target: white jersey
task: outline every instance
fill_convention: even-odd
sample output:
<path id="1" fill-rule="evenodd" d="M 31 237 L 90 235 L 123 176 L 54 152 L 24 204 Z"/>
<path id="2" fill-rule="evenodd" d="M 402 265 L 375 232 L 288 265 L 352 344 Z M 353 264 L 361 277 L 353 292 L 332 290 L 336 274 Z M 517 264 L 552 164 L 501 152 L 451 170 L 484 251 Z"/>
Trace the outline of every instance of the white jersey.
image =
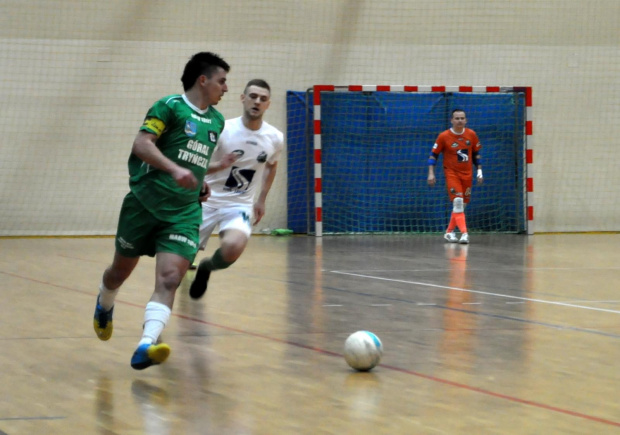
<path id="1" fill-rule="evenodd" d="M 281 131 L 264 121 L 260 129 L 255 131 L 245 127 L 240 116 L 226 121 L 224 129 L 217 142 L 217 146 L 212 157 L 212 161 L 220 161 L 225 154 L 234 153 L 238 155 L 237 160 L 228 168 L 207 175 L 205 179 L 211 189 L 211 195 L 205 204 L 216 209 L 225 207 L 238 206 L 253 206 L 256 194 L 262 187 L 263 176 L 266 162 L 272 164 L 277 162 L 283 150 L 284 137 Z"/>

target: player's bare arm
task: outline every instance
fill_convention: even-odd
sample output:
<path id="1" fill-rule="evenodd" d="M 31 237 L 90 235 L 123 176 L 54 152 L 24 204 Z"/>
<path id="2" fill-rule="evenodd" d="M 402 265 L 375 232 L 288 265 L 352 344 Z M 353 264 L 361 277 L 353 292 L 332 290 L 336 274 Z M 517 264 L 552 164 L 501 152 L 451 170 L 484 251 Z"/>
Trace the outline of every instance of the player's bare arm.
<path id="1" fill-rule="evenodd" d="M 429 159 L 427 182 L 429 186 L 434 187 L 436 183 L 435 169 L 436 159 L 433 155 Z M 431 160 L 433 160 L 432 164 Z"/>
<path id="2" fill-rule="evenodd" d="M 265 169 L 263 176 L 263 180 L 262 187 L 260 194 L 254 206 L 254 214 L 255 218 L 254 225 L 258 224 L 264 215 L 265 213 L 265 202 L 274 180 L 276 175 L 277 169 L 277 162 L 271 164 L 267 163 Z"/>
<path id="3" fill-rule="evenodd" d="M 210 163 L 207 172 L 207 174 L 213 173 L 227 168 L 231 166 L 238 158 L 238 155 L 234 153 L 229 153 L 224 155 L 222 159 L 218 161 Z"/>
<path id="4" fill-rule="evenodd" d="M 477 184 L 483 184 L 484 180 L 481 164 L 482 159 L 478 150 L 474 150 L 473 155 L 474 164 L 475 164 L 477 169 L 476 176 Z"/>
<path id="5" fill-rule="evenodd" d="M 163 155 L 156 145 L 157 135 L 143 131 L 140 131 L 135 138 L 132 148 L 132 153 L 148 164 L 156 168 L 169 173 L 178 185 L 187 189 L 195 189 L 199 183 L 191 170 L 181 167 Z"/>

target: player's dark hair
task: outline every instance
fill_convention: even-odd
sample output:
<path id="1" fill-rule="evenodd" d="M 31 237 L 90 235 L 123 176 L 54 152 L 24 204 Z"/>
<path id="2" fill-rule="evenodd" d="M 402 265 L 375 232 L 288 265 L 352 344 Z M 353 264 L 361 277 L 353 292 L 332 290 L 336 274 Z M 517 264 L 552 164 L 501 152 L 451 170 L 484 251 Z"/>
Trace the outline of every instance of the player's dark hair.
<path id="1" fill-rule="evenodd" d="M 204 75 L 208 78 L 212 78 L 211 77 L 218 67 L 228 72 L 230 71 L 230 66 L 219 55 L 209 52 L 199 52 L 192 56 L 185 66 L 183 74 L 181 78 L 184 90 L 186 91 L 193 87 L 199 76 Z"/>
<path id="2" fill-rule="evenodd" d="M 260 87 L 266 89 L 271 93 L 271 90 L 269 85 L 265 80 L 261 79 L 252 79 L 247 83 L 245 88 L 244 90 L 244 94 L 246 93 L 249 87 L 254 86 Z"/>
<path id="3" fill-rule="evenodd" d="M 455 108 L 457 109 L 452 110 L 451 114 L 451 118 L 453 117 L 455 112 L 463 112 L 466 116 L 466 114 L 465 110 L 459 108 Z"/>

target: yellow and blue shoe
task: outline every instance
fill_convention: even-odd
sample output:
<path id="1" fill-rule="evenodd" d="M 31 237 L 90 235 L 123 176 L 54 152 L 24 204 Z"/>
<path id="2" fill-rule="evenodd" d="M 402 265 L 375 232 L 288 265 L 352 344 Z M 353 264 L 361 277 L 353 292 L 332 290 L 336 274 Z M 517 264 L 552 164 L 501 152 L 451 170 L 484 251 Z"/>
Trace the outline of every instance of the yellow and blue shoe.
<path id="1" fill-rule="evenodd" d="M 138 346 L 131 359 L 131 367 L 137 370 L 143 370 L 153 365 L 157 365 L 163 363 L 168 358 L 171 348 L 166 343 L 152 344 L 146 343 Z"/>
<path id="2" fill-rule="evenodd" d="M 94 329 L 99 339 L 103 341 L 107 341 L 111 338 L 113 331 L 113 316 L 114 306 L 107 312 L 99 303 L 99 297 L 98 295 L 94 317 Z"/>

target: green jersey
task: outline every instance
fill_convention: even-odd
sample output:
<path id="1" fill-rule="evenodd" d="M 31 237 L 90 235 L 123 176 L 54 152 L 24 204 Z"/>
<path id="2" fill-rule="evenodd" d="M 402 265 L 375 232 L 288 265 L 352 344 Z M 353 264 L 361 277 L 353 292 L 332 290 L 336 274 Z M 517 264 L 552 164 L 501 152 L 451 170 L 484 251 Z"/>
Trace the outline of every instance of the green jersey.
<path id="1" fill-rule="evenodd" d="M 156 144 L 159 150 L 168 158 L 180 166 L 191 170 L 198 181 L 198 188 L 191 190 L 179 187 L 169 173 L 157 169 L 149 165 L 132 153 L 128 162 L 131 190 L 144 207 L 158 219 L 169 222 L 185 222 L 194 220 L 199 224 L 201 220 L 201 208 L 198 199 L 204 178 L 218 138 L 224 127 L 224 117 L 213 107 L 201 110 L 190 103 L 184 95 L 171 95 L 156 102 L 149 110 L 140 130 L 154 134 L 158 137 Z"/>

